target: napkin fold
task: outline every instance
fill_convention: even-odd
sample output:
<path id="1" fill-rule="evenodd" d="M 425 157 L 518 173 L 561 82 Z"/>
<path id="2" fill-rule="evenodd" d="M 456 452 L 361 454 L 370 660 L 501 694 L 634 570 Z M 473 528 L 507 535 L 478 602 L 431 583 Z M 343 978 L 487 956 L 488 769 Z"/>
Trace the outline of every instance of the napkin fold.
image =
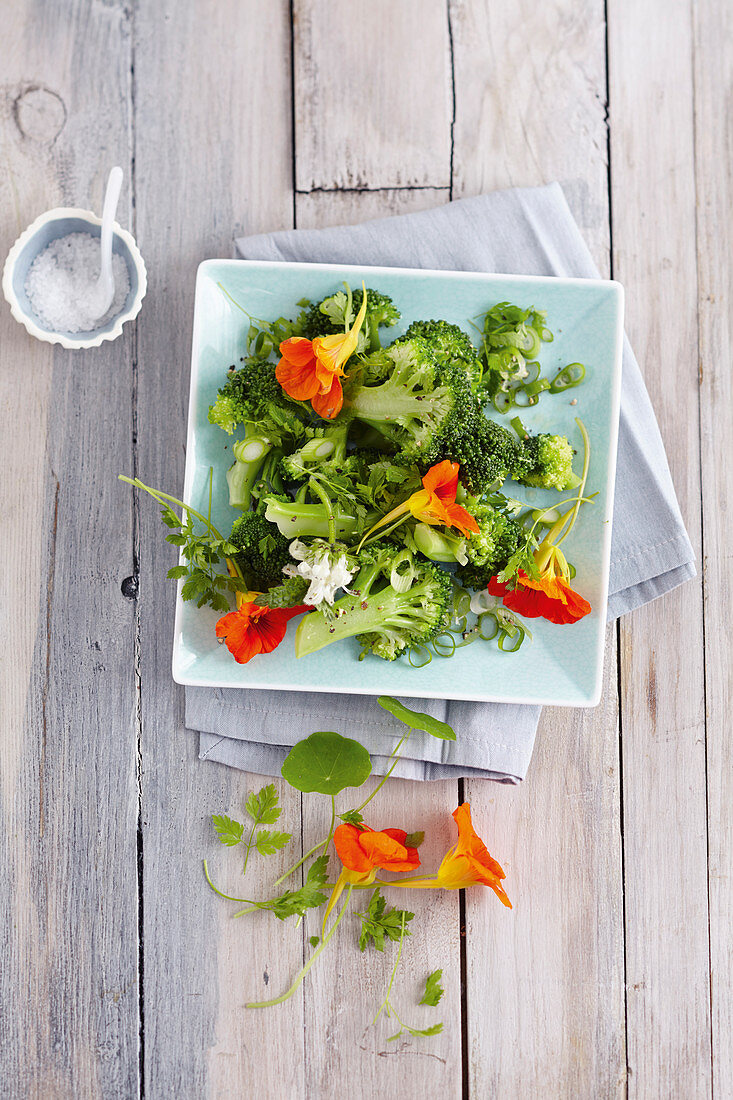
<path id="1" fill-rule="evenodd" d="M 425 212 L 371 221 L 360 225 L 312 230 L 291 230 L 237 239 L 237 252 L 245 259 L 349 264 L 595 278 L 600 276 L 557 183 L 542 187 L 510 190 L 453 202 Z M 693 551 L 681 516 L 658 426 L 636 359 L 625 340 L 608 605 L 609 620 L 661 596 L 695 575 Z M 185 694 L 186 726 L 200 733 L 199 756 L 260 774 L 277 774 L 292 744 L 317 729 L 333 729 L 360 740 L 372 754 L 374 773 L 383 774 L 403 727 L 366 696 L 188 687 Z M 531 758 L 541 707 L 525 705 L 406 699 L 404 703 L 450 723 L 457 732 L 456 742 L 444 742 L 415 732 L 393 775 L 416 779 L 480 777 L 515 783 L 523 779 Z"/>

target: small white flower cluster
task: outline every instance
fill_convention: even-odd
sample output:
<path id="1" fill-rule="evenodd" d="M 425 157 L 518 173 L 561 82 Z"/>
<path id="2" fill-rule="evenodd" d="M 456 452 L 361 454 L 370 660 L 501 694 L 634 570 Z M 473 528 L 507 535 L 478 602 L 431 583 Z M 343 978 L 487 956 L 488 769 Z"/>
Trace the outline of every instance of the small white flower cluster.
<path id="1" fill-rule="evenodd" d="M 318 607 L 323 601 L 332 606 L 336 592 L 348 584 L 356 572 L 356 568 L 350 568 L 348 557 L 345 553 L 333 550 L 328 544 L 319 542 L 309 546 L 298 539 L 291 543 L 289 548 L 291 556 L 301 564 L 284 566 L 283 573 L 288 576 L 299 576 L 311 582 L 303 601 L 307 605 Z"/>

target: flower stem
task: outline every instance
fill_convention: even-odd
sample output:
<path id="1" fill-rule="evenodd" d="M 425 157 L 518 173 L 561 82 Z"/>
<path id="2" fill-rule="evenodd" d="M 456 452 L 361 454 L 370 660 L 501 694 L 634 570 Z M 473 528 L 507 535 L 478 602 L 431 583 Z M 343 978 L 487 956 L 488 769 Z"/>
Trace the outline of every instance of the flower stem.
<path id="1" fill-rule="evenodd" d="M 328 533 L 329 543 L 333 546 L 336 540 L 335 520 L 332 503 L 328 495 L 323 487 L 315 478 L 311 477 L 309 481 L 309 486 L 311 490 L 321 501 L 326 509 L 328 521 Z"/>
<path id="2" fill-rule="evenodd" d="M 311 957 L 298 973 L 291 986 L 280 996 L 267 1001 L 246 1003 L 246 1008 L 256 1008 L 267 1007 L 282 1003 L 291 997 L 301 984 L 310 969 L 324 949 L 336 930 L 348 907 L 352 890 L 349 885 L 343 905 L 330 929 L 325 935 Z"/>
<path id="3" fill-rule="evenodd" d="M 238 902 L 243 902 L 253 906 L 255 904 L 249 899 L 240 898 L 227 895 L 218 889 L 213 883 L 209 874 L 207 862 L 205 859 L 203 865 L 204 872 L 207 882 L 213 891 L 219 896 L 226 900 L 230 900 Z"/>
<path id="4" fill-rule="evenodd" d="M 385 1009 L 389 1012 L 389 1005 L 390 995 L 398 966 L 400 961 L 405 935 L 405 925 L 406 913 L 402 910 L 400 940 L 396 959 L 391 974 L 389 981 L 386 995 L 376 1014 L 371 1022 L 372 1027 Z"/>
<path id="5" fill-rule="evenodd" d="M 275 880 L 274 885 L 279 885 L 287 878 L 295 872 L 309 857 L 317 852 L 319 848 L 323 848 L 323 842 L 321 840 L 307 852 L 291 867 L 282 874 L 279 878 Z"/>
<path id="6" fill-rule="evenodd" d="M 335 801 L 335 796 L 331 794 L 331 818 L 328 835 L 323 845 L 323 855 L 325 855 L 329 844 L 333 836 L 334 832 L 336 812 Z"/>
<path id="7" fill-rule="evenodd" d="M 253 841 L 255 830 L 257 826 L 257 822 L 255 821 L 252 827 L 249 838 L 247 842 L 244 862 L 242 871 L 243 877 L 246 873 L 247 865 L 250 852 L 253 845 Z"/>
<path id="8" fill-rule="evenodd" d="M 400 740 L 391 755 L 395 757 L 393 763 L 380 782 L 371 793 L 355 810 L 359 813 L 374 797 L 383 786 L 391 775 L 400 759 L 400 750 L 405 742 L 409 739 L 413 731 L 410 729 Z"/>

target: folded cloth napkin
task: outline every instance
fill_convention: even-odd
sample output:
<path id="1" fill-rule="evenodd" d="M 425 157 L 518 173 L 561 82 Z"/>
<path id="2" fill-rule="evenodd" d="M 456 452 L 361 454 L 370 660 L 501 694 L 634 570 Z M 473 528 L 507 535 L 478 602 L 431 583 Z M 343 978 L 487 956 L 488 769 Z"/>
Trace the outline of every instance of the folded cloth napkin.
<path id="1" fill-rule="evenodd" d="M 558 184 L 542 187 L 510 190 L 454 202 L 432 210 L 345 227 L 285 231 L 238 239 L 235 246 L 245 259 L 335 263 L 595 278 L 599 275 Z M 659 597 L 695 575 L 693 552 L 680 513 L 656 420 L 635 357 L 627 341 L 624 345 L 620 423 L 608 607 L 609 620 Z M 199 688 L 186 688 L 186 725 L 200 732 L 200 757 L 262 774 L 277 774 L 290 746 L 316 729 L 333 729 L 360 740 L 372 754 L 375 774 L 384 774 L 401 726 L 365 696 Z M 515 783 L 524 777 L 530 760 L 541 708 L 536 706 L 406 699 L 406 704 L 449 722 L 457 732 L 456 742 L 440 742 L 424 734 L 414 733 L 394 775 L 418 779 L 477 776 Z"/>

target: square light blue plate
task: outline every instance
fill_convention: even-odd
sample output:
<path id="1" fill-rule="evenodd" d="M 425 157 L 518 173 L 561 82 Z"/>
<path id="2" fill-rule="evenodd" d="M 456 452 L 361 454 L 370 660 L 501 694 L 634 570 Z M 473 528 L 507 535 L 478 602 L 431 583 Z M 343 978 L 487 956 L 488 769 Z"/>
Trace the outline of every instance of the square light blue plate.
<path id="1" fill-rule="evenodd" d="M 585 505 L 565 548 L 577 571 L 574 586 L 592 605 L 592 613 L 574 625 L 555 625 L 540 619 L 530 622 L 533 637 L 515 654 L 506 654 L 480 639 L 449 658 L 434 657 L 430 665 L 416 670 L 403 658 L 390 663 L 371 656 L 359 662 L 359 644 L 352 638 L 300 659 L 294 656 L 293 635 L 298 621 L 290 623 L 285 641 L 273 652 L 240 666 L 214 636 L 217 613 L 177 599 L 173 661 L 173 679 L 187 685 L 317 691 L 581 706 L 595 706 L 600 698 L 606 614 L 621 367 L 623 291 L 617 282 L 385 268 L 212 259 L 201 264 L 197 274 L 184 500 L 205 513 L 207 507 L 209 467 L 214 469 L 213 522 L 226 533 L 236 515 L 229 506 L 225 473 L 231 462 L 231 439 L 207 421 L 207 412 L 225 378 L 227 368 L 243 354 L 248 319 L 223 293 L 218 283 L 253 316 L 266 319 L 296 315 L 299 298 L 321 299 L 347 282 L 357 288 L 362 282 L 391 296 L 402 313 L 402 322 L 388 333 L 396 339 L 414 319 L 444 318 L 472 331 L 468 322 L 501 300 L 545 310 L 555 341 L 544 345 L 540 358 L 544 375 L 552 376 L 561 366 L 580 361 L 588 368 L 583 386 L 560 395 L 545 394 L 535 408 L 522 411 L 528 429 L 565 433 L 581 453 L 582 443 L 574 417 L 581 416 L 590 434 L 592 453 L 587 492 L 598 494 L 593 505 Z M 548 506 L 557 493 L 517 488 L 516 494 L 535 506 Z"/>

